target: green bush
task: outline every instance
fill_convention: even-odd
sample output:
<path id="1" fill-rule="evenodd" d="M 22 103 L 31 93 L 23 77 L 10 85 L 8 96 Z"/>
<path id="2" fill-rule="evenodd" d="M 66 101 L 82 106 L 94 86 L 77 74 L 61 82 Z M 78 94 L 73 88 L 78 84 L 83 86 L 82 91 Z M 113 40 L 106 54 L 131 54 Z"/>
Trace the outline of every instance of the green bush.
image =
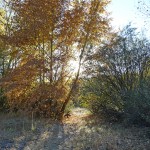
<path id="1" fill-rule="evenodd" d="M 134 88 L 130 90 L 117 92 L 115 89 L 110 88 L 110 85 L 106 86 L 106 84 L 104 87 L 104 80 L 103 82 L 99 79 L 93 78 L 94 79 L 85 80 L 84 84 L 80 87 L 80 95 L 78 98 L 80 101 L 82 107 L 85 107 L 89 109 L 93 114 L 97 114 L 98 115 L 103 116 L 107 119 L 112 120 L 124 120 L 125 125 L 133 125 L 131 124 L 140 125 L 150 125 L 150 91 L 149 93 L 150 85 L 150 79 L 148 78 L 144 81 Z"/>
<path id="2" fill-rule="evenodd" d="M 148 78 L 147 80 L 142 83 L 136 88 L 131 91 L 128 91 L 126 94 L 126 100 L 124 104 L 124 106 L 125 122 L 128 124 L 137 124 L 146 125 L 150 125 L 150 93 L 149 88 L 150 90 L 150 83 Z"/>
<path id="3" fill-rule="evenodd" d="M 140 38 L 135 31 L 136 30 L 128 25 L 117 37 L 113 38 L 111 42 L 106 41 L 106 44 L 100 46 L 98 50 L 92 54 L 88 55 L 89 61 L 84 67 L 90 67 L 86 70 L 91 70 L 92 75 L 88 77 L 88 71 L 86 79 L 81 87 L 81 94 L 80 98 L 83 104 L 88 108 L 95 114 L 104 114 L 108 119 L 110 118 L 123 119 L 125 123 L 130 124 L 140 124 L 146 125 L 150 124 L 150 57 L 149 48 L 150 44 L 149 41 L 144 38 Z M 91 59 L 96 58 L 93 60 Z"/>
<path id="4" fill-rule="evenodd" d="M 80 95 L 78 98 L 80 101 L 82 107 L 86 107 L 87 108 L 94 114 L 100 115 L 106 117 L 104 118 L 113 119 L 115 120 L 120 118 L 122 113 L 122 108 L 123 108 L 121 99 L 119 94 L 109 86 L 109 88 L 106 84 L 105 86 L 103 81 L 102 83 L 102 80 L 95 78 L 90 78 L 92 79 L 85 80 L 81 86 L 80 89 Z"/>

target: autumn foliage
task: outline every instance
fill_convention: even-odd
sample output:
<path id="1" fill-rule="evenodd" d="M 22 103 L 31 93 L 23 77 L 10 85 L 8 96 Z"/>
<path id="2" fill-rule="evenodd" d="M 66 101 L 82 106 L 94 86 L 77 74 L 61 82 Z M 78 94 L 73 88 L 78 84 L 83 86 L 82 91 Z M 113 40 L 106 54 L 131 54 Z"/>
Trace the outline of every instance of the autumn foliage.
<path id="1" fill-rule="evenodd" d="M 21 110 L 29 112 L 33 111 L 38 115 L 55 117 L 60 119 L 73 92 L 80 75 L 80 69 L 84 59 L 84 55 L 90 44 L 94 47 L 101 42 L 102 39 L 107 38 L 109 28 L 109 24 L 108 14 L 106 10 L 106 6 L 110 2 L 106 0 L 94 0 L 86 1 L 82 0 L 78 1 L 62 0 L 14 0 L 7 2 L 3 0 L 3 4 L 7 7 L 1 7 L 6 13 L 3 18 L 7 21 L 3 25 L 6 29 L 0 36 L 0 40 L 6 45 L 5 51 L 11 60 L 8 67 L 4 67 L 5 71 L 0 81 L 1 87 L 4 91 L 4 95 L 7 97 L 10 110 Z M 78 61 L 79 66 L 78 70 L 73 76 L 68 64 L 74 57 L 77 52 L 79 55 Z M 7 57 L 7 64 L 9 61 Z"/>

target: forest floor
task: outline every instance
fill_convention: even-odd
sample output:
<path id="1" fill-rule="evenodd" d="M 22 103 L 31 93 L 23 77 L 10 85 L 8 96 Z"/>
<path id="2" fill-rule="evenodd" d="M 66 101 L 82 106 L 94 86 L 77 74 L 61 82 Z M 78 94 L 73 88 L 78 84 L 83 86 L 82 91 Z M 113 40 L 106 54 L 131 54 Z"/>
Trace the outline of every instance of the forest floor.
<path id="1" fill-rule="evenodd" d="M 91 115 L 89 111 L 83 108 L 76 108 L 71 111 L 71 115 L 69 118 L 65 118 L 62 123 L 56 122 L 46 119 L 34 120 L 34 126 L 32 126 L 32 120 L 24 117 L 14 117 L 0 115 L 0 150 L 150 150 L 150 128 L 146 127 L 141 128 L 135 127 L 124 127 L 120 124 L 114 123 L 106 123 L 101 119 Z"/>

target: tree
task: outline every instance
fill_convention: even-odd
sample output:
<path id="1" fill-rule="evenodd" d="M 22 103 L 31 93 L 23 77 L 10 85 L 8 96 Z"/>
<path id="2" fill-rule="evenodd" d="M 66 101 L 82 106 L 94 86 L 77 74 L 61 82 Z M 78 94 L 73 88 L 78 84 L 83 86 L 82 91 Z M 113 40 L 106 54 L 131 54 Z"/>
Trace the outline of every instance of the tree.
<path id="1" fill-rule="evenodd" d="M 5 86 L 6 94 L 11 105 L 19 108 L 33 110 L 39 112 L 43 110 L 43 114 L 53 115 L 56 117 L 61 118 L 73 92 L 79 78 L 80 70 L 88 45 L 92 43 L 95 47 L 108 32 L 109 27 L 106 8 L 109 1 L 106 0 L 102 1 L 98 0 L 90 1 L 84 1 L 45 0 L 39 0 L 38 2 L 34 0 L 24 0 L 26 1 L 13 0 L 11 3 L 10 8 L 13 12 L 13 25 L 11 29 L 12 33 L 10 37 L 5 36 L 4 39 L 14 47 L 13 54 L 19 57 L 18 61 L 16 63 L 16 68 L 11 69 L 8 75 L 2 81 Z M 68 65 L 75 52 L 79 53 L 79 68 L 71 85 L 69 84 L 72 75 L 69 70 Z"/>
<path id="2" fill-rule="evenodd" d="M 10 68 L 13 58 L 12 54 L 11 56 L 11 52 L 10 48 L 12 48 L 9 44 L 5 43 L 7 42 L 3 40 L 2 37 L 7 36 L 9 37 L 10 33 L 10 28 L 12 24 L 11 23 L 11 11 L 8 12 L 8 9 L 9 1 L 6 3 L 1 3 L 2 8 L 0 8 L 0 79 L 4 77 L 7 73 Z M 1 86 L 0 88 L 0 111 L 7 107 L 7 103 L 6 98 L 4 95 L 4 90 Z"/>
<path id="3" fill-rule="evenodd" d="M 149 11 L 150 7 L 149 3 L 150 1 L 140 0 L 138 2 L 139 7 L 138 5 L 138 9 L 145 17 L 146 15 L 146 17 L 150 15 L 150 9 Z"/>
<path id="4" fill-rule="evenodd" d="M 129 120 L 133 122 L 137 119 L 138 123 L 142 121 L 144 122 L 146 121 L 150 123 L 148 116 L 149 112 L 150 101 L 148 91 L 149 87 L 150 67 L 150 63 L 149 42 L 147 39 L 139 37 L 135 31 L 136 30 L 129 25 L 118 34 L 118 35 L 113 37 L 110 41 L 106 41 L 106 43 L 100 45 L 100 47 L 94 52 L 87 56 L 87 60 L 89 60 L 86 66 L 87 68 L 86 70 L 93 72 L 93 75 L 89 77 L 82 88 L 82 98 L 89 102 L 89 106 L 91 110 L 97 113 L 99 112 L 105 115 L 110 115 L 110 116 L 114 115 L 121 114 L 125 115 Z"/>
<path id="5" fill-rule="evenodd" d="M 150 10 L 150 1 L 148 0 L 138 0 L 138 3 L 137 8 L 139 12 L 139 15 L 142 16 L 143 21 L 144 23 L 145 28 L 146 26 L 146 30 L 148 30 L 149 24 Z"/>

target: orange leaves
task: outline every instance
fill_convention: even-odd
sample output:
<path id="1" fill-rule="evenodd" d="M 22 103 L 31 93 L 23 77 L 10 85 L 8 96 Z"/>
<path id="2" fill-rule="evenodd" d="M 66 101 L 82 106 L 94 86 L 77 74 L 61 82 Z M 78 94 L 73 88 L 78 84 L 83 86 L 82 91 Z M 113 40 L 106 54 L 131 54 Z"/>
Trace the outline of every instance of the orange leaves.
<path id="1" fill-rule="evenodd" d="M 22 99 L 21 102 L 26 106 L 32 106 L 37 103 L 37 109 L 47 109 L 54 108 L 53 112 L 57 112 L 58 110 L 70 94 L 73 90 L 67 81 L 73 77 L 70 74 L 70 69 L 68 68 L 70 59 L 74 57 L 76 52 L 80 52 L 79 67 L 84 56 L 84 52 L 88 44 L 91 43 L 96 46 L 108 30 L 108 22 L 105 13 L 106 12 L 105 7 L 108 1 L 92 0 L 87 1 L 83 0 L 78 1 L 62 0 L 12 0 L 10 9 L 12 9 L 14 13 L 12 19 L 13 24 L 10 35 L 6 41 L 15 48 L 10 50 L 13 61 L 15 64 L 11 69 L 8 75 L 2 80 L 7 84 L 4 84 L 12 100 L 16 102 L 18 99 Z M 48 104 L 42 103 L 48 99 L 52 99 Z M 80 69 L 75 80 L 77 82 Z"/>
<path id="2" fill-rule="evenodd" d="M 71 45 L 80 38 L 86 37 L 88 32 L 89 39 L 94 41 L 100 37 L 97 36 L 102 36 L 103 32 L 106 32 L 108 24 L 106 13 L 106 9 L 105 8 L 108 2 L 107 0 L 103 1 L 96 0 L 92 1 L 83 1 L 77 2 L 57 0 L 53 1 L 43 0 L 30 0 L 26 0 L 20 3 L 21 7 L 16 10 L 16 15 L 14 18 L 16 22 L 18 29 L 14 33 L 14 39 L 16 39 L 16 43 L 20 45 L 29 44 L 34 45 L 37 41 L 41 43 L 44 37 L 46 43 L 50 40 L 56 40 L 54 41 L 60 40 L 67 45 Z M 18 0 L 16 4 L 18 6 Z M 14 5 L 15 7 L 15 0 Z"/>

